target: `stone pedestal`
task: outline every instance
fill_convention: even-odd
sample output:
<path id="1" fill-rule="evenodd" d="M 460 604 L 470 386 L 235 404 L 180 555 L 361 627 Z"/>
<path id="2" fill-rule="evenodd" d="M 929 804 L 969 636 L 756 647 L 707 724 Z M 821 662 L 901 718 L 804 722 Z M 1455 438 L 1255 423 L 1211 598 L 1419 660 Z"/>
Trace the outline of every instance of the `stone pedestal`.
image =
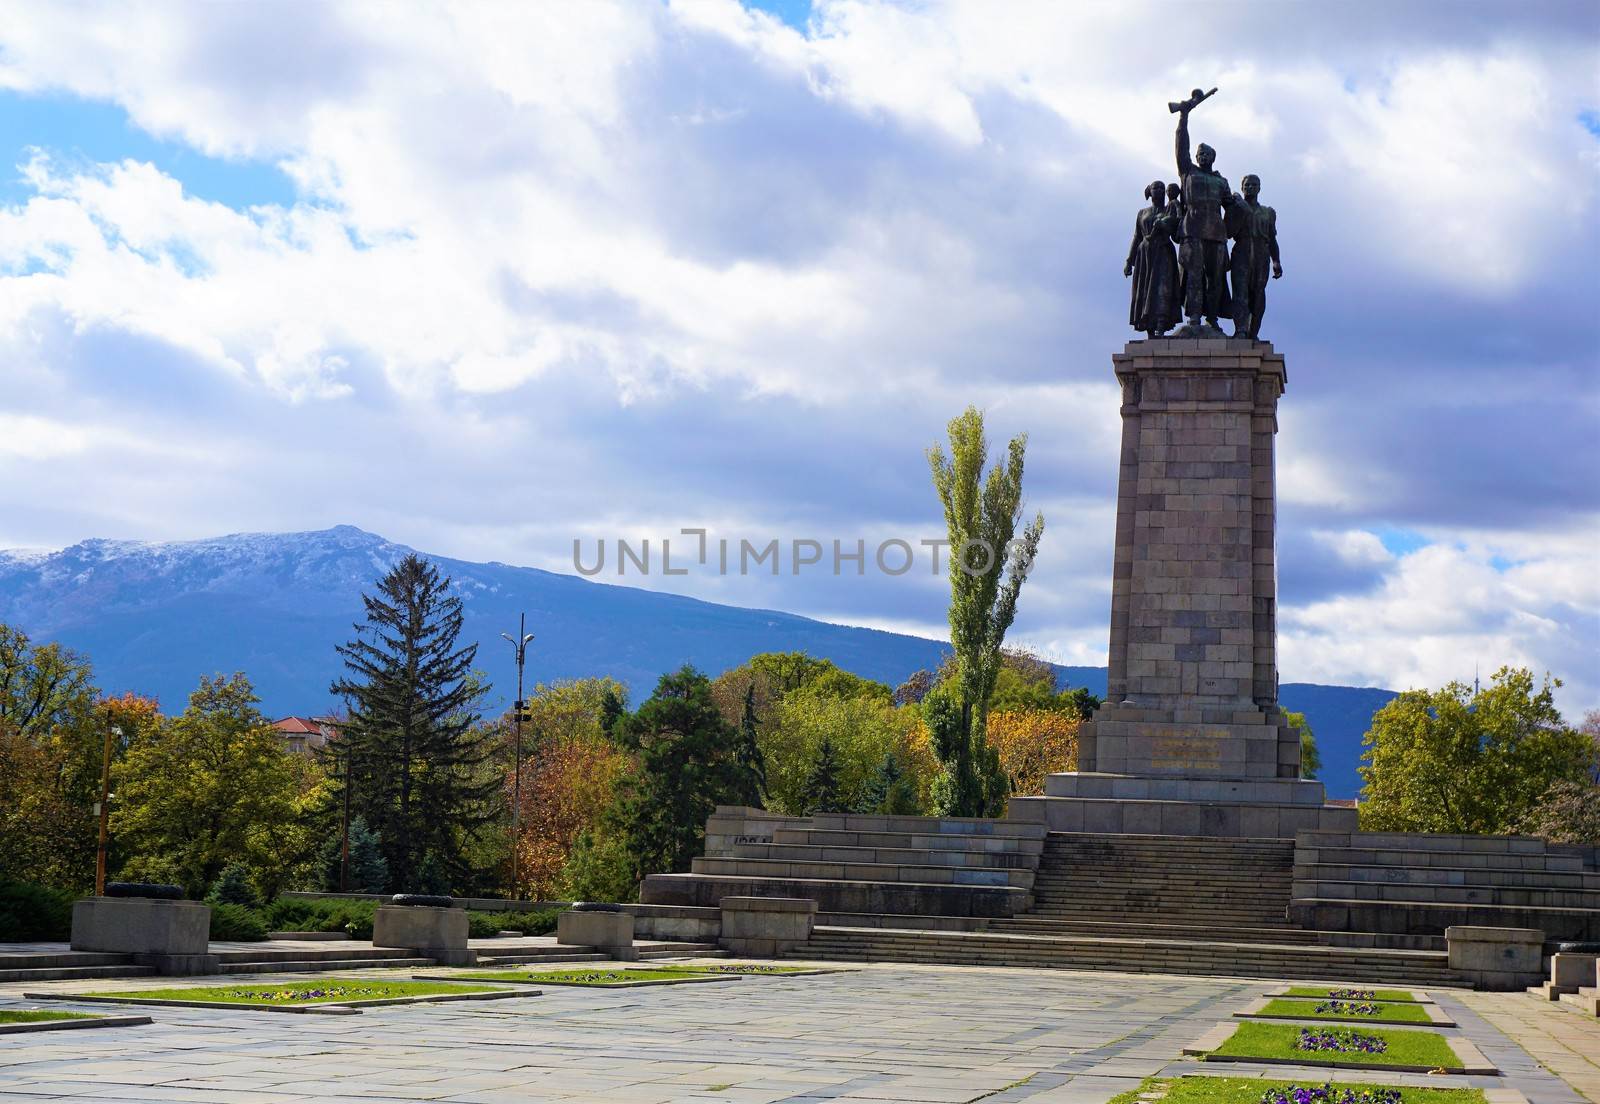
<path id="1" fill-rule="evenodd" d="M 814 929 L 817 906 L 814 900 L 800 898 L 725 897 L 720 903 L 722 918 L 720 946 L 736 955 L 750 957 L 774 957 L 807 941 Z"/>
<path id="2" fill-rule="evenodd" d="M 200 902 L 131 897 L 89 897 L 73 902 L 71 942 L 72 950 L 131 955 L 137 964 L 154 967 L 164 975 L 210 974 L 218 972 L 218 959 L 209 953 L 210 908 Z"/>
<path id="3" fill-rule="evenodd" d="M 1542 975 L 1542 948 L 1545 933 L 1538 929 L 1504 928 L 1469 926 L 1453 926 L 1446 929 L 1448 964 L 1451 970 L 1464 976 L 1478 989 L 1506 991 L 1521 990 L 1538 983 Z"/>
<path id="4" fill-rule="evenodd" d="M 443 965 L 474 965 L 477 960 L 476 953 L 468 948 L 469 921 L 465 910 L 451 907 L 383 905 L 374 913 L 373 946 L 410 949 Z"/>
<path id="5" fill-rule="evenodd" d="M 1326 807 L 1321 783 L 1300 780 L 1300 741 L 1277 704 L 1274 444 L 1277 404 L 1287 382 L 1283 358 L 1266 342 L 1229 339 L 1160 339 L 1130 342 L 1113 360 L 1122 395 L 1122 433 L 1112 595 L 1107 703 L 1079 732 L 1076 772 L 1050 776 L 1046 799 L 1019 799 L 1018 815 L 1063 830 L 1290 838 L 1301 828 L 1354 828 L 1354 810 Z M 1054 802 L 1090 802 L 1075 811 Z"/>
<path id="6" fill-rule="evenodd" d="M 621 911 L 591 911 L 576 908 L 560 913 L 557 923 L 557 944 L 591 947 L 604 951 L 612 958 L 625 961 L 637 960 L 638 954 L 633 945 L 635 920 L 632 914 Z"/>

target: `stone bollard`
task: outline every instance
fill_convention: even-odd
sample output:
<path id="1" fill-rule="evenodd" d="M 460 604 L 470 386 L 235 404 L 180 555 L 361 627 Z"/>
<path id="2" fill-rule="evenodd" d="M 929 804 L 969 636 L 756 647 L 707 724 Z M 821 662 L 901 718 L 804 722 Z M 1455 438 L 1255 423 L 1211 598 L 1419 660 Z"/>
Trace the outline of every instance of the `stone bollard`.
<path id="1" fill-rule="evenodd" d="M 593 902 L 578 902 L 558 916 L 556 943 L 563 945 L 593 947 L 607 953 L 611 958 L 622 961 L 636 961 L 639 955 L 634 946 L 634 917 L 616 904 Z"/>
<path id="2" fill-rule="evenodd" d="M 105 896 L 80 899 L 73 904 L 71 942 L 72 950 L 130 955 L 136 964 L 153 967 L 164 975 L 217 974 L 220 960 L 209 952 L 210 908 L 202 903 L 184 900 L 181 887 L 146 883 L 108 883 Z"/>
<path id="3" fill-rule="evenodd" d="M 817 906 L 814 900 L 798 898 L 725 897 L 719 901 L 722 919 L 720 945 L 733 954 L 750 957 L 775 957 L 809 940 L 814 927 Z"/>
<path id="4" fill-rule="evenodd" d="M 1538 929 L 1505 928 L 1472 926 L 1452 926 L 1445 929 L 1449 970 L 1467 977 L 1477 989 L 1503 991 L 1518 990 L 1539 984 L 1542 979 L 1542 952 L 1544 933 Z"/>
<path id="5" fill-rule="evenodd" d="M 374 913 L 373 946 L 410 949 L 435 960 L 440 965 L 458 966 L 475 964 L 478 956 L 468 947 L 469 921 L 465 911 L 455 907 L 451 897 L 407 894 L 396 894 L 389 903 L 380 906 Z"/>

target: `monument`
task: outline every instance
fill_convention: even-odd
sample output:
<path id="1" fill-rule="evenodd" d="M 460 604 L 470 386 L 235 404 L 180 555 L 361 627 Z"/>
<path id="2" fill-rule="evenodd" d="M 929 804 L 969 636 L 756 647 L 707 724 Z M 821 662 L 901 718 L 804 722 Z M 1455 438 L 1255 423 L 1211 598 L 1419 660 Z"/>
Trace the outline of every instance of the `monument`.
<path id="1" fill-rule="evenodd" d="M 1111 358 L 1121 392 L 1122 430 L 1110 628 L 1107 702 L 1080 731 L 1076 771 L 1049 777 L 1044 798 L 1012 798 L 1013 818 L 1043 820 L 1052 830 L 1290 838 L 1297 829 L 1352 830 L 1355 810 L 1327 805 L 1321 783 L 1300 779 L 1300 742 L 1278 705 L 1276 655 L 1275 460 L 1278 403 L 1288 381 L 1284 357 L 1258 338 L 1268 267 L 1280 277 L 1275 212 L 1258 204 L 1259 176 L 1248 175 L 1243 196 L 1230 193 L 1208 144 L 1189 157 L 1188 114 L 1216 89 L 1168 106 L 1179 115 L 1175 145 L 1181 188 L 1174 204 L 1159 181 L 1148 186 L 1125 272 L 1136 277 L 1130 323 L 1147 334 Z M 1175 322 L 1168 254 L 1173 233 L 1179 238 L 1182 305 L 1189 322 L 1170 338 L 1160 335 Z M 1216 327 L 1225 306 L 1233 313 L 1236 332 L 1230 339 Z"/>

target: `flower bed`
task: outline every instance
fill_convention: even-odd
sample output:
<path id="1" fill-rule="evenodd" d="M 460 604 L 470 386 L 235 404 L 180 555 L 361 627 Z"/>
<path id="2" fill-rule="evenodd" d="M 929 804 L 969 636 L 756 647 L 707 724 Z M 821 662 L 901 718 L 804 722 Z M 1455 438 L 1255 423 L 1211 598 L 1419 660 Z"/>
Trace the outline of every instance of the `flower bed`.
<path id="1" fill-rule="evenodd" d="M 52 995 L 53 998 L 140 1004 L 191 1004 L 203 1006 L 279 1009 L 403 1002 L 520 994 L 480 984 L 443 983 L 436 981 L 396 981 L 376 979 L 327 978 L 293 983 L 194 986 L 159 989 Z"/>
<path id="2" fill-rule="evenodd" d="M 1234 1060 L 1254 1058 L 1283 1062 L 1383 1067 L 1390 1066 L 1427 1070 L 1436 1068 L 1459 1069 L 1463 1064 L 1444 1037 L 1434 1031 L 1381 1029 L 1357 1032 L 1347 1029 L 1306 1028 L 1287 1024 L 1245 1022 L 1208 1056 Z"/>
<path id="3" fill-rule="evenodd" d="M 1413 1002 L 1394 1003 L 1377 1001 L 1361 1003 L 1335 1000 L 1317 1002 L 1292 999 L 1275 999 L 1266 1003 L 1255 1015 L 1272 1018 L 1303 1019 L 1321 1019 L 1381 1023 L 1388 1022 L 1430 1024 L 1433 1020 L 1424 1006 Z"/>
<path id="4" fill-rule="evenodd" d="M 1152 1078 L 1113 1099 L 1109 1104 L 1131 1104 L 1160 1095 L 1160 1104 L 1484 1104 L 1484 1094 L 1479 1089 L 1444 1089 L 1286 1081 L 1264 1083 L 1261 1079 L 1192 1076 L 1173 1079 Z"/>
<path id="5" fill-rule="evenodd" d="M 1418 996 L 1410 991 L 1390 989 L 1364 989 L 1337 987 L 1297 987 L 1290 987 L 1284 995 L 1290 997 L 1325 999 L 1364 1002 L 1415 1002 L 1419 1000 Z"/>
<path id="6" fill-rule="evenodd" d="M 697 969 L 686 967 L 643 967 L 632 969 L 623 968 L 591 969 L 574 968 L 542 971 L 524 969 L 464 972 L 449 975 L 451 979 L 523 984 L 528 983 L 560 986 L 619 987 L 739 980 L 737 975 L 712 976 Z"/>

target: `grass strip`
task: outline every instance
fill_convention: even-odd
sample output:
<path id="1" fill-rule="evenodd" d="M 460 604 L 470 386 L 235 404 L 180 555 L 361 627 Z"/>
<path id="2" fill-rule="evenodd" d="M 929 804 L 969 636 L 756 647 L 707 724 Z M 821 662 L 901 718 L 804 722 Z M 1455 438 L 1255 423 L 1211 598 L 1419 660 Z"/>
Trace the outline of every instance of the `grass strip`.
<path id="1" fill-rule="evenodd" d="M 0 1010 L 0 1024 L 30 1023 L 52 1021 L 93 1018 L 91 1014 L 47 1011 L 43 1010 Z"/>
<path id="2" fill-rule="evenodd" d="M 1286 995 L 1290 997 L 1326 999 L 1337 995 L 1337 999 L 1358 999 L 1367 1001 L 1394 1002 L 1417 1002 L 1421 999 L 1412 991 L 1389 989 L 1369 989 L 1345 986 L 1323 987 L 1297 987 L 1288 988 Z M 1358 998 L 1351 998 L 1348 994 L 1359 994 Z"/>
<path id="3" fill-rule="evenodd" d="M 1259 1016 L 1360 1023 L 1404 1022 L 1428 1025 L 1433 1022 L 1425 1007 L 1414 1002 L 1330 1001 L 1317 1002 L 1313 1000 L 1273 999 L 1255 1015 Z M 1332 1003 L 1344 1008 L 1358 1007 L 1375 1009 L 1371 1014 L 1356 1014 L 1334 1011 L 1318 1012 L 1319 1008 L 1327 1007 Z"/>
<path id="4" fill-rule="evenodd" d="M 491 986 L 415 981 L 399 981 L 372 979 L 328 978 L 312 981 L 286 983 L 268 982 L 245 983 L 222 986 L 212 985 L 129 991 L 110 991 L 81 995 L 110 999 L 171 1001 L 231 1005 L 256 1008 L 359 1003 L 369 1001 L 493 992 Z"/>
<path id="5" fill-rule="evenodd" d="M 523 969 L 466 972 L 449 975 L 451 979 L 526 984 L 541 984 L 592 987 L 628 987 L 650 985 L 715 982 L 738 980 L 738 975 L 713 976 L 690 968 L 647 967 L 634 969 L 568 969 L 541 971 Z"/>
<path id="6" fill-rule="evenodd" d="M 1319 1088 L 1328 1083 L 1318 1079 L 1280 1080 L 1200 1076 L 1188 1076 L 1177 1078 L 1148 1078 L 1136 1088 L 1113 1097 L 1109 1104 L 1136 1104 L 1139 1098 L 1165 1091 L 1160 1104 L 1259 1104 L 1268 1093 L 1282 1091 L 1288 1096 L 1293 1088 Z M 1343 1083 L 1335 1081 L 1328 1086 L 1339 1092 L 1347 1089 L 1364 1092 L 1388 1088 L 1399 1088 L 1402 1104 L 1485 1104 L 1486 1099 L 1481 1089 L 1463 1088 L 1418 1088 L 1372 1084 Z"/>
<path id="7" fill-rule="evenodd" d="M 1232 1058 L 1262 1058 L 1301 1063 L 1364 1066 L 1395 1066 L 1433 1068 L 1461 1068 L 1461 1062 L 1442 1035 L 1432 1031 L 1372 1028 L 1357 1029 L 1360 1035 L 1378 1037 L 1385 1045 L 1383 1052 L 1323 1050 L 1301 1050 L 1295 1045 L 1303 1028 L 1294 1025 L 1245 1022 L 1212 1054 Z"/>

